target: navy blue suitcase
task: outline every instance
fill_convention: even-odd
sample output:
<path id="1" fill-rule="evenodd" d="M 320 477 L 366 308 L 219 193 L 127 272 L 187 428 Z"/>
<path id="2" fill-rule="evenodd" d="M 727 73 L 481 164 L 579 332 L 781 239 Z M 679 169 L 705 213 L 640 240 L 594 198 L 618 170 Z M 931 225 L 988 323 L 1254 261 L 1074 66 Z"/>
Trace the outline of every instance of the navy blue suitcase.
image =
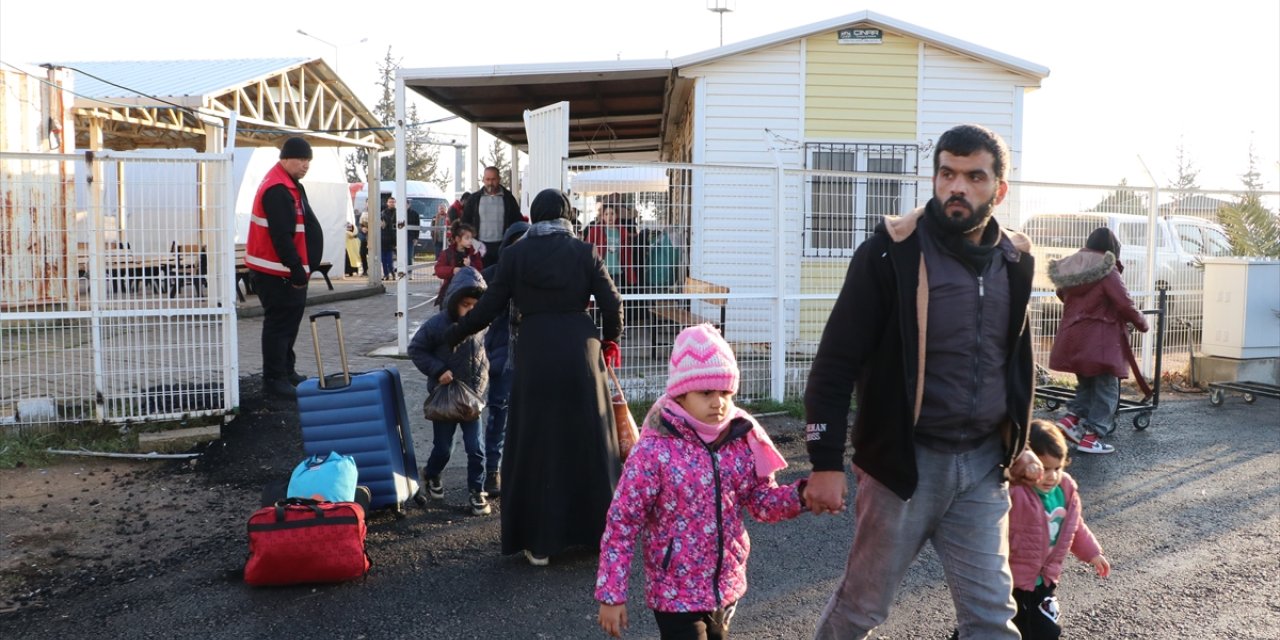
<path id="1" fill-rule="evenodd" d="M 316 353 L 319 377 L 305 380 L 297 386 L 298 404 L 304 449 L 308 455 L 322 455 L 332 451 L 355 457 L 359 485 L 368 487 L 371 493 L 370 509 L 393 508 L 397 516 L 403 516 L 403 506 L 410 499 L 426 504 L 417 480 L 417 466 L 400 375 L 395 367 L 354 374 L 349 371 L 339 311 L 329 310 L 310 315 L 312 335 Z M 317 319 L 331 316 L 336 320 L 342 372 L 325 377 L 320 352 Z"/>

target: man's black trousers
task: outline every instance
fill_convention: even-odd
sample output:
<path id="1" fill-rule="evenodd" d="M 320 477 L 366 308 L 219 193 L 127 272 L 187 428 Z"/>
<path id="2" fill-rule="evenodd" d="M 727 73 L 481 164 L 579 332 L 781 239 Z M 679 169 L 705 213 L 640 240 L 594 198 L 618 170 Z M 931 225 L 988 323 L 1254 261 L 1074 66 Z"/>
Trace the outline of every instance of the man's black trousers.
<path id="1" fill-rule="evenodd" d="M 296 358 L 294 347 L 306 306 L 307 289 L 293 287 L 287 278 L 255 272 L 255 287 L 264 310 L 264 318 L 261 338 L 262 342 L 263 374 L 264 381 L 276 378 L 287 378 L 289 374 L 296 371 Z"/>

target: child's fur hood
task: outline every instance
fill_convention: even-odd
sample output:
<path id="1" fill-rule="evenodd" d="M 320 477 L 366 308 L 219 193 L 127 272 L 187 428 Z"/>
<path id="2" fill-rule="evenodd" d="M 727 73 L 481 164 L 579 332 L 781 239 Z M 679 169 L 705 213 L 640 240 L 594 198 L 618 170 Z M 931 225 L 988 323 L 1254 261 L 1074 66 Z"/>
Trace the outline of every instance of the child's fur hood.
<path id="1" fill-rule="evenodd" d="M 1111 252 L 1100 252 L 1086 249 L 1082 249 L 1074 254 L 1057 260 L 1050 260 L 1048 266 L 1048 276 L 1057 289 L 1065 289 L 1099 281 L 1106 277 L 1111 271 L 1115 270 L 1116 258 Z"/>

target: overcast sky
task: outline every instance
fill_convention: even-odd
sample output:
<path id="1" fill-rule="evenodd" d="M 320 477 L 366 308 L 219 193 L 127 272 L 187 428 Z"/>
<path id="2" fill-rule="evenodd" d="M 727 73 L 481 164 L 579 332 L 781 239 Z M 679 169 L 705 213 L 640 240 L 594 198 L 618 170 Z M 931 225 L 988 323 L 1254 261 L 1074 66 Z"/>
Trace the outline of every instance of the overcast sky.
<path id="1" fill-rule="evenodd" d="M 1053 4 L 1028 0 L 883 2 L 738 0 L 724 17 L 724 40 L 728 44 L 867 9 L 1050 68 L 1050 76 L 1026 99 L 1023 179 L 1059 182 L 1151 184 L 1139 156 L 1162 187 L 1177 176 L 1177 147 L 1184 147 L 1203 188 L 1238 189 L 1252 142 L 1267 190 L 1280 190 L 1280 3 L 1275 0 L 1219 0 L 1192 11 L 1188 3 L 1147 0 L 1083 0 Z M 389 50 L 406 67 L 677 57 L 718 46 L 719 22 L 704 0 L 647 0 L 640 2 L 568 0 L 459 2 L 419 1 L 267 3 L 232 0 L 205 6 L 64 0 L 53 5 L 5 0 L 0 6 L 0 61 L 18 63 L 99 60 L 205 59 L 269 57 L 326 57 L 357 93 L 371 106 L 376 89 L 376 64 Z M 435 130 L 462 133 L 467 128 L 450 123 Z M 297 34 L 299 28 L 335 46 Z"/>

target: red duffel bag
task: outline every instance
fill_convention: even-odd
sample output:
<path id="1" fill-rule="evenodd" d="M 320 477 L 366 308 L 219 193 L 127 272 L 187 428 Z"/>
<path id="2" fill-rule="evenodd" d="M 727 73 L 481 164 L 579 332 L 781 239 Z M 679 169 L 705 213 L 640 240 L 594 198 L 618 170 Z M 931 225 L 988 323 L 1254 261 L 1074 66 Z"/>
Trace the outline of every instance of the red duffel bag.
<path id="1" fill-rule="evenodd" d="M 364 576 L 372 565 L 365 549 L 366 526 L 363 507 L 351 502 L 318 502 L 314 500 L 292 498 L 258 510 L 249 518 L 248 529 L 250 554 L 244 572 L 245 582 L 257 586 L 276 586 L 309 583 L 324 583 L 344 581 Z"/>

